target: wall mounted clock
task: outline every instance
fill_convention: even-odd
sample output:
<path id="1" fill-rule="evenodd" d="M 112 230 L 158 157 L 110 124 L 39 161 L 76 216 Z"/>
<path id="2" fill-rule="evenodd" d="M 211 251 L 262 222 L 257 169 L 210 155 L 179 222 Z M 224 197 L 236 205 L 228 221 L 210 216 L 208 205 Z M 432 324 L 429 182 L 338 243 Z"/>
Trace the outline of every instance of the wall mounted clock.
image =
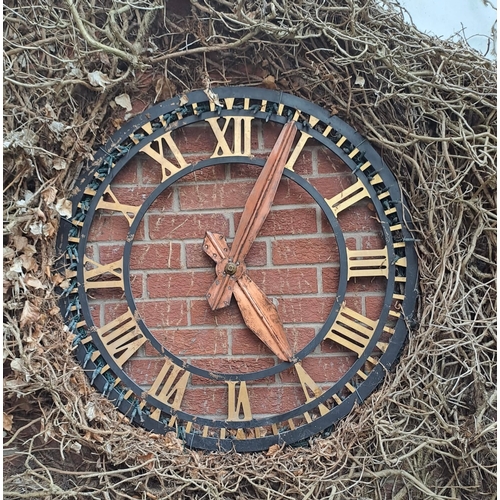
<path id="1" fill-rule="evenodd" d="M 73 338 L 76 355 L 91 381 L 132 422 L 158 434 L 175 430 L 188 446 L 210 450 L 258 451 L 280 443 L 297 443 L 329 429 L 375 390 L 398 359 L 414 315 L 417 292 L 417 265 L 409 212 L 397 181 L 374 149 L 346 123 L 309 101 L 280 92 L 258 88 L 226 87 L 207 92 L 197 91 L 155 105 L 122 127 L 99 151 L 78 182 L 70 220 L 62 220 L 58 238 L 60 254 L 57 271 L 65 277 L 60 307 Z"/>

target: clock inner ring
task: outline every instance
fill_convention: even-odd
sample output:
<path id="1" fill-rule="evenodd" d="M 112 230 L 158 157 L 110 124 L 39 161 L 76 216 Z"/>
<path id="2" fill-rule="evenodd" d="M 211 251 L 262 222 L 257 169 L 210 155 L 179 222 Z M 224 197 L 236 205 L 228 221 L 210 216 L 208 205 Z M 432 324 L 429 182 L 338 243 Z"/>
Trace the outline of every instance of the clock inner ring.
<path id="1" fill-rule="evenodd" d="M 217 378 L 254 379 L 270 377 L 287 368 L 288 363 L 280 363 L 244 324 L 235 301 L 221 311 L 211 311 L 204 296 L 215 276 L 213 264 L 201 249 L 205 230 L 222 231 L 230 243 L 247 194 L 260 170 L 260 165 L 224 164 L 206 165 L 206 160 L 199 170 L 158 190 L 163 192 L 150 195 L 150 205 L 136 221 L 137 230 L 131 228 L 134 238 L 128 237 L 124 254 L 130 261 L 130 275 L 125 280 L 133 307 L 144 322 L 138 322 L 161 354 L 165 354 L 182 366 L 199 375 Z M 336 239 L 344 240 L 337 224 L 335 237 L 331 228 L 325 232 L 326 217 L 318 203 L 324 201 L 316 191 L 316 201 L 290 177 L 301 178 L 292 172 L 286 172 L 276 199 L 275 206 L 248 256 L 249 274 L 280 308 L 280 301 L 289 302 L 289 307 L 302 309 L 318 302 L 318 293 L 324 293 L 317 269 L 305 263 L 300 264 L 297 259 L 318 259 L 310 255 L 314 250 L 322 252 L 323 267 L 334 271 L 337 283 L 328 282 L 329 298 L 320 300 L 320 306 L 311 310 L 311 320 L 294 325 L 287 309 L 285 326 L 299 360 L 313 351 L 324 335 L 316 336 L 323 326 L 327 331 L 345 291 L 345 286 L 339 285 L 340 272 L 339 255 Z M 200 195 L 212 197 L 211 188 L 220 189 L 220 181 L 225 178 L 228 189 L 234 197 L 229 206 L 218 206 L 220 200 L 213 201 L 216 206 L 199 210 Z M 297 227 L 297 216 L 302 223 L 314 223 L 320 228 L 315 236 L 316 243 L 312 242 Z M 141 292 L 134 281 L 138 274 L 151 281 L 146 295 L 138 296 Z M 156 245 L 164 261 L 156 270 L 148 255 Z M 289 258 L 287 249 L 298 241 L 300 247 L 294 253 L 309 251 L 309 255 Z M 275 234 L 277 224 L 288 227 L 289 235 L 282 230 Z M 201 220 L 214 227 L 201 227 Z M 300 204 L 289 201 L 299 197 Z M 165 238 L 165 224 L 169 232 Z M 190 196 L 195 191 L 198 197 Z"/>

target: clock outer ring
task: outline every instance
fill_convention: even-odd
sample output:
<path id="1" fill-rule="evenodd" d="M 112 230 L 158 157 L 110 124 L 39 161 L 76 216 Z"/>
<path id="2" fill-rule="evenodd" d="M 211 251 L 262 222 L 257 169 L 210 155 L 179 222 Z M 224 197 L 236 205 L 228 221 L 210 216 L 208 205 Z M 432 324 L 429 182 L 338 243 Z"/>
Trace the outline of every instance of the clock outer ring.
<path id="1" fill-rule="evenodd" d="M 308 109 L 315 109 L 312 113 L 317 117 L 321 115 L 326 116 L 322 121 L 334 123 L 334 127 L 352 140 L 356 135 L 359 139 L 359 145 L 363 145 L 363 152 L 368 160 L 375 166 L 379 164 L 384 166 L 380 172 L 389 191 L 397 190 L 395 198 L 400 200 L 401 206 L 397 207 L 399 219 L 404 222 L 402 229 L 404 239 L 407 243 L 405 247 L 405 254 L 408 261 L 407 274 L 407 286 L 405 290 L 405 299 L 403 303 L 403 316 L 396 325 L 396 332 L 391 341 L 388 351 L 381 356 L 379 364 L 376 368 L 383 366 L 389 368 L 397 360 L 400 350 L 405 343 L 407 332 L 403 319 L 414 320 L 412 316 L 418 292 L 417 288 L 418 276 L 416 254 L 411 233 L 413 229 L 406 202 L 398 184 L 390 171 L 372 147 L 350 127 L 336 117 L 328 117 L 325 110 L 316 105 L 295 96 L 285 95 L 289 99 L 298 103 L 297 108 L 307 111 L 305 103 Z M 138 116 L 121 129 L 108 141 L 107 146 L 109 150 L 122 141 L 142 124 L 144 120 L 142 116 Z M 148 110 L 148 116 L 153 119 L 178 105 L 178 101 L 175 97 Z M 69 221 L 62 220 L 61 228 L 58 234 L 58 246 L 63 252 L 68 242 L 68 236 L 67 232 L 71 225 Z M 243 91 L 242 97 L 250 97 L 249 92 L 257 89 L 233 88 L 213 89 L 222 98 L 229 96 L 234 98 L 239 89 Z M 214 439 L 218 444 L 214 447 L 207 447 L 209 438 L 203 438 L 203 443 L 200 447 L 208 449 L 225 449 L 234 448 L 235 441 Z M 283 437 L 283 441 L 290 442 L 298 441 L 286 432 L 279 436 L 269 436 L 269 438 L 279 438 Z M 130 401 L 122 401 L 119 408 L 126 413 L 130 410 L 131 405 Z M 73 214 L 77 212 L 76 205 L 83 195 L 81 191 L 73 199 Z M 100 391 L 104 392 L 101 382 L 102 375 L 98 375 L 93 383 Z M 195 93 L 197 102 L 207 99 L 200 90 L 190 94 L 191 98 Z M 252 440 L 238 441 L 238 447 L 243 451 L 252 451 L 242 449 Z M 79 343 L 78 348 L 78 356 L 82 362 L 82 352 L 87 350 Z M 97 162 L 108 154 L 102 149 L 96 156 Z M 87 178 L 81 180 L 81 185 L 86 185 L 94 172 L 89 172 Z M 368 389 L 367 383 L 374 372 L 372 371 L 369 377 L 360 387 Z M 311 435 L 324 429 L 325 425 L 321 424 L 320 428 L 306 434 Z M 365 397 L 373 391 L 385 374 L 381 374 L 382 378 L 368 391 Z M 161 424 L 145 415 L 145 420 L 155 424 Z M 62 304 L 66 305 L 69 298 L 61 298 Z M 343 408 L 354 393 L 341 404 Z M 320 422 L 332 412 L 313 422 Z M 197 436 L 192 442 L 196 448 Z M 311 427 L 303 425 L 304 431 Z M 275 91 L 263 91 L 271 94 Z M 111 392 L 118 394 L 115 388 Z M 156 426 L 146 425 L 152 429 Z M 117 171 L 110 174 L 114 177 Z M 91 369 L 94 363 L 90 361 Z M 343 416 L 339 416 L 334 422 Z M 344 162 L 349 166 L 349 162 Z"/>

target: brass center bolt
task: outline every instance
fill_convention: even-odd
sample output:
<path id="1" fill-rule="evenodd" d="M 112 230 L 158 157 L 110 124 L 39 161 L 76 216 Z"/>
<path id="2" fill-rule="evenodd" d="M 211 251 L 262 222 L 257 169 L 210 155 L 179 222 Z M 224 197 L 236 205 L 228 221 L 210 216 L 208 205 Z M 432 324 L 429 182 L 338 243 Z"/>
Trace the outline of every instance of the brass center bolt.
<path id="1" fill-rule="evenodd" d="M 225 267 L 224 272 L 225 270 L 225 273 L 231 276 L 235 274 L 237 270 L 237 265 L 233 262 L 229 262 Z"/>

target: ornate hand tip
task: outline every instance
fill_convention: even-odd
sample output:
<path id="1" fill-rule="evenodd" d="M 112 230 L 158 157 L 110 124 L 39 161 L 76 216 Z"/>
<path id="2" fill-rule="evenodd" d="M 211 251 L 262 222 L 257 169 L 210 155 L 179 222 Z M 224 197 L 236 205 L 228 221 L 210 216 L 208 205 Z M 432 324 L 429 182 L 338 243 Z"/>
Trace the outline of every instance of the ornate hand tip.
<path id="1" fill-rule="evenodd" d="M 246 273 L 235 283 L 234 290 L 234 295 L 245 323 L 259 338 L 281 361 L 292 362 L 293 354 L 284 329 L 283 324 L 276 307 L 256 284 L 255 284 Z"/>

